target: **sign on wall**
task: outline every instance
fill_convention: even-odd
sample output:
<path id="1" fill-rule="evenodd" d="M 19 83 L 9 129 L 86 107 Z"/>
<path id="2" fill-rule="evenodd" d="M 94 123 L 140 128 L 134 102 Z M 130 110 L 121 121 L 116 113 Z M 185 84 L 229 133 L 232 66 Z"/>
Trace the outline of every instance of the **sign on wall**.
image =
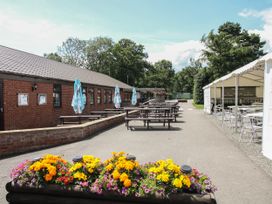
<path id="1" fill-rule="evenodd" d="M 29 94 L 27 93 L 18 93 L 18 106 L 28 106 L 29 104 Z"/>
<path id="2" fill-rule="evenodd" d="M 38 105 L 46 105 L 47 103 L 47 94 L 38 94 Z"/>

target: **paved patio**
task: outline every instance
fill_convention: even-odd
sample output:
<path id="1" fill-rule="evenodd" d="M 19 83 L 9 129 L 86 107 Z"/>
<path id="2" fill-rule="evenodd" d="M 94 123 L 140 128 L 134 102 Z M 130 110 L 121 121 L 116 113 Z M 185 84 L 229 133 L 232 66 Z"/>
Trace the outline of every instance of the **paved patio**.
<path id="1" fill-rule="evenodd" d="M 92 138 L 79 142 L 35 152 L 0 160 L 0 204 L 5 203 L 5 194 L 4 185 L 9 180 L 8 176 L 11 169 L 22 160 L 35 158 L 46 153 L 58 154 L 63 155 L 66 159 L 71 160 L 75 155 L 92 154 L 103 159 L 109 158 L 112 151 L 125 151 L 130 153 L 136 155 L 138 160 L 142 163 L 159 159 L 172 158 L 179 164 L 188 164 L 208 174 L 219 189 L 215 194 L 219 204 L 241 203 L 252 204 L 264 204 L 271 203 L 272 197 L 272 178 L 250 160 L 245 153 L 240 150 L 229 138 L 225 136 L 222 130 L 217 127 L 210 121 L 208 117 L 204 115 L 202 110 L 197 110 L 192 107 L 191 103 L 186 103 L 181 105 L 184 110 L 181 118 L 178 118 L 178 123 L 173 124 L 173 130 L 164 130 L 156 129 L 148 131 L 141 129 L 133 131 L 128 131 L 123 124 L 99 134 Z"/>

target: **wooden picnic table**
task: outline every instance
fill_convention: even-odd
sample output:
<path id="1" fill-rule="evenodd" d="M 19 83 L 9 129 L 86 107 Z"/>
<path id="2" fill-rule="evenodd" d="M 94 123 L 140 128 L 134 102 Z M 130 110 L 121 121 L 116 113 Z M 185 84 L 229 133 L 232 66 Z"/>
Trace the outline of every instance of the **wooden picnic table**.
<path id="1" fill-rule="evenodd" d="M 128 108 L 124 108 L 124 109 L 126 113 L 125 122 L 126 120 L 126 125 L 127 129 L 130 129 L 129 122 L 133 120 L 138 121 L 142 121 L 144 122 L 144 126 L 147 126 L 147 129 L 149 129 L 149 123 L 156 122 L 162 122 L 165 127 L 165 125 L 166 121 L 168 124 L 168 129 L 170 129 L 170 122 L 174 120 L 174 117 L 170 116 L 171 108 L 164 108 L 166 107 L 161 108 L 157 108 L 151 107 L 153 108 L 147 107 L 142 108 L 138 107 L 126 107 Z M 130 118 L 129 111 L 139 111 L 140 113 L 141 114 L 137 117 L 134 116 Z"/>
<path id="2" fill-rule="evenodd" d="M 80 124 L 81 124 L 83 119 L 90 120 L 100 119 L 101 117 L 101 115 L 67 115 L 65 116 L 60 116 L 59 118 L 61 122 L 61 124 L 67 123 L 66 121 L 65 123 L 65 120 L 70 120 L 70 122 L 68 122 L 68 123 L 72 123 L 73 121 L 71 122 L 71 120 L 75 120 Z"/>

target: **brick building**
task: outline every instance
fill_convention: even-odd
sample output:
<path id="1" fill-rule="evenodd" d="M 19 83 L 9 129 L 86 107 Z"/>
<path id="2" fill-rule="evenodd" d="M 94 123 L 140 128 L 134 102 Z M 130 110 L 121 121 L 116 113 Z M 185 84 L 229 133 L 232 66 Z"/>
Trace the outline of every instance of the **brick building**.
<path id="1" fill-rule="evenodd" d="M 0 130 L 6 130 L 32 128 L 56 126 L 60 115 L 69 115 L 74 114 L 71 104 L 73 93 L 73 83 L 75 79 L 79 79 L 82 83 L 84 95 L 86 93 L 87 102 L 83 114 L 87 114 L 93 110 L 102 110 L 106 108 L 113 108 L 113 100 L 114 88 L 117 84 L 120 88 L 123 105 L 129 103 L 132 87 L 109 76 L 103 74 L 50 60 L 36 55 L 2 46 L 0 46 Z"/>

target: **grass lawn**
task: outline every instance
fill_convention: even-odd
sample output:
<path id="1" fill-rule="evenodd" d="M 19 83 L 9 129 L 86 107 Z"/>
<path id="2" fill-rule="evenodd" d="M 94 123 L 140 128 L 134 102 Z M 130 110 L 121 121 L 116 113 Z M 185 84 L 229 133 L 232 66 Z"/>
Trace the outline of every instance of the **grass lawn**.
<path id="1" fill-rule="evenodd" d="M 193 106 L 197 109 L 204 109 L 204 104 L 195 104 L 193 101 Z"/>

